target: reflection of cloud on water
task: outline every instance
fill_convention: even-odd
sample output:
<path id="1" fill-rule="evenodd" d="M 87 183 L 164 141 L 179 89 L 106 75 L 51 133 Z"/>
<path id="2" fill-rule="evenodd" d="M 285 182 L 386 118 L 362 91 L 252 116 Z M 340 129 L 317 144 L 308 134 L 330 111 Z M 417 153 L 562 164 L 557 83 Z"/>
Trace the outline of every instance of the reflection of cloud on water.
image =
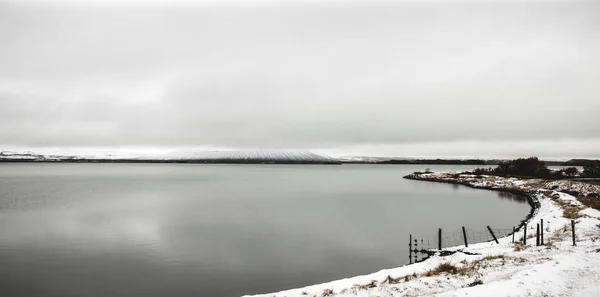
<path id="1" fill-rule="evenodd" d="M 69 245 L 69 248 L 76 248 L 84 246 L 86 251 L 111 249 L 131 244 L 149 246 L 153 248 L 160 246 L 161 242 L 160 224 L 161 218 L 159 197 L 147 196 L 143 197 L 129 197 L 107 201 L 97 201 L 83 206 L 66 209 L 58 209 L 38 211 L 19 212 L 4 214 L 0 221 L 5 223 L 0 224 L 0 232 L 3 242 L 16 245 L 29 244 L 36 246 L 51 244 L 58 246 Z"/>

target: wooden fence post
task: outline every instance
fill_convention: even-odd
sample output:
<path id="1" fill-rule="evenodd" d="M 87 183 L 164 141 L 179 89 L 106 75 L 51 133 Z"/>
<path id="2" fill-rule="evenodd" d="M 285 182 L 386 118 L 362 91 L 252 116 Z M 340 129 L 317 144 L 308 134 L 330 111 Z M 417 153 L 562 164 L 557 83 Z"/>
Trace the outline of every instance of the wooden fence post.
<path id="1" fill-rule="evenodd" d="M 443 229 L 439 228 L 438 237 L 438 250 L 442 250 L 442 230 Z"/>
<path id="2" fill-rule="evenodd" d="M 523 244 L 526 245 L 527 243 L 526 244 L 527 234 L 527 224 L 524 224 L 524 231 L 523 240 Z"/>
<path id="3" fill-rule="evenodd" d="M 464 241 L 465 245 L 465 247 L 468 247 L 468 244 L 466 231 L 464 225 L 462 228 Z"/>
<path id="4" fill-rule="evenodd" d="M 573 220 L 571 220 L 572 232 L 573 247 L 574 246 L 576 246 L 576 242 L 575 227 L 575 221 Z"/>
<path id="5" fill-rule="evenodd" d="M 544 227 L 543 222 L 544 222 L 542 218 L 541 220 L 541 225 L 540 223 L 541 231 L 541 245 L 544 245 L 544 229 L 543 225 Z"/>
<path id="6" fill-rule="evenodd" d="M 487 228 L 491 234 L 494 240 L 498 245 L 499 243 L 495 235 L 490 227 L 491 226 L 487 226 Z"/>
<path id="7" fill-rule="evenodd" d="M 409 261 L 411 265 L 412 263 L 412 234 L 410 234 L 409 245 Z"/>
<path id="8" fill-rule="evenodd" d="M 540 225 L 538 222 L 536 232 L 536 246 L 539 246 L 540 244 Z"/>
<path id="9" fill-rule="evenodd" d="M 514 226 L 513 225 L 512 240 L 513 245 L 515 242 L 515 234 L 516 230 Z"/>

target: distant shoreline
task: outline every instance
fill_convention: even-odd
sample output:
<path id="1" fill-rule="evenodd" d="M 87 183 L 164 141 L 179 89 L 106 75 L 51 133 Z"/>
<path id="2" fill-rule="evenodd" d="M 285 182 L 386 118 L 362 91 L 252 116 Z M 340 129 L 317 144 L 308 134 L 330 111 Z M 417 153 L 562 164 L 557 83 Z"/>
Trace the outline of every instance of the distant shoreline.
<path id="1" fill-rule="evenodd" d="M 341 165 L 343 162 L 330 161 L 305 161 L 283 160 L 224 160 L 212 159 L 208 160 L 204 159 L 170 159 L 166 160 L 156 159 L 72 159 L 50 160 L 22 159 L 0 159 L 0 163 L 79 163 L 133 163 L 138 164 L 142 163 L 163 164 L 275 164 L 306 165 Z"/>
<path id="2" fill-rule="evenodd" d="M 469 165 L 494 166 L 500 164 L 503 160 L 493 160 L 471 159 L 466 160 L 456 159 L 396 159 L 377 161 L 362 161 L 334 160 L 330 161 L 302 160 L 279 160 L 257 159 L 131 159 L 125 158 L 121 159 L 93 158 L 77 158 L 73 157 L 59 158 L 15 158 L 5 157 L 0 159 L 0 163 L 100 163 L 156 163 L 163 164 L 167 163 L 182 164 L 271 164 L 324 165 L 360 164 L 383 165 Z M 565 162 L 559 161 L 543 161 L 549 166 L 579 166 L 573 165 L 569 161 Z"/>
<path id="3" fill-rule="evenodd" d="M 520 231 L 537 213 L 541 205 L 539 199 L 535 194 L 535 191 L 530 191 L 517 187 L 507 188 L 509 187 L 502 187 L 495 184 L 478 184 L 471 181 L 462 180 L 459 178 L 445 178 L 435 174 L 415 172 L 415 173 L 410 174 L 403 177 L 404 179 L 433 182 L 463 185 L 464 186 L 475 189 L 486 190 L 501 192 L 506 192 L 521 196 L 525 198 L 530 207 L 530 210 L 528 214 L 516 227 L 515 231 Z M 507 235 L 508 236 L 512 235 L 512 232 Z"/>

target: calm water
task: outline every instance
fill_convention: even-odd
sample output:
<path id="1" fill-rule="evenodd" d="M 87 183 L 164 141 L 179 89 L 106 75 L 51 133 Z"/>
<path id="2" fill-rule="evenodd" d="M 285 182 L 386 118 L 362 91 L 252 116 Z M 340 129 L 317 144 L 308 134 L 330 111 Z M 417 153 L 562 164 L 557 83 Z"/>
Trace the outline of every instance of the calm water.
<path id="1" fill-rule="evenodd" d="M 404 175 L 427 168 L 434 170 L 467 170 L 472 166 L 350 165 L 334 166 L 124 164 L 0 164 L 0 296 L 112 296 L 236 296 L 253 293 L 265 293 L 369 273 L 407 263 L 408 234 L 434 234 L 438 227 L 456 229 L 463 225 L 479 229 L 489 225 L 499 228 L 510 228 L 526 216 L 530 206 L 490 191 L 476 190 L 467 187 L 401 179 Z"/>

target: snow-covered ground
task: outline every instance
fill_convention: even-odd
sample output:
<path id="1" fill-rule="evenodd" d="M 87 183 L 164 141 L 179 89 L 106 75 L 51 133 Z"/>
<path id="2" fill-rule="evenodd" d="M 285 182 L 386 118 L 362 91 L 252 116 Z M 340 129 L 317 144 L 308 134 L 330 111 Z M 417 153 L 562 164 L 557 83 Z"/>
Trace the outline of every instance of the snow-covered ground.
<path id="1" fill-rule="evenodd" d="M 523 233 L 520 229 L 515 236 L 516 245 L 512 243 L 512 237 L 500 238 L 499 243 L 489 242 L 449 248 L 458 252 L 450 256 L 434 256 L 423 262 L 393 269 L 383 270 L 372 274 L 296 289 L 256 296 L 274 297 L 335 296 L 345 297 L 374 296 L 544 296 L 600 296 L 600 211 L 584 207 L 574 196 L 559 191 L 566 189 L 574 195 L 593 196 L 600 193 L 600 187 L 569 181 L 548 182 L 544 180 L 508 178 L 449 173 L 430 173 L 410 176 L 411 178 L 445 182 L 456 182 L 475 187 L 523 191 L 540 203 L 527 227 L 528 245 L 521 244 Z M 564 217 L 562 208 L 566 206 L 575 206 L 579 211 L 576 215 L 576 246 L 572 245 L 571 228 L 571 219 Z M 544 219 L 544 246 L 536 246 L 535 230 L 540 219 Z M 480 255 L 468 255 L 462 252 L 476 253 Z"/>

